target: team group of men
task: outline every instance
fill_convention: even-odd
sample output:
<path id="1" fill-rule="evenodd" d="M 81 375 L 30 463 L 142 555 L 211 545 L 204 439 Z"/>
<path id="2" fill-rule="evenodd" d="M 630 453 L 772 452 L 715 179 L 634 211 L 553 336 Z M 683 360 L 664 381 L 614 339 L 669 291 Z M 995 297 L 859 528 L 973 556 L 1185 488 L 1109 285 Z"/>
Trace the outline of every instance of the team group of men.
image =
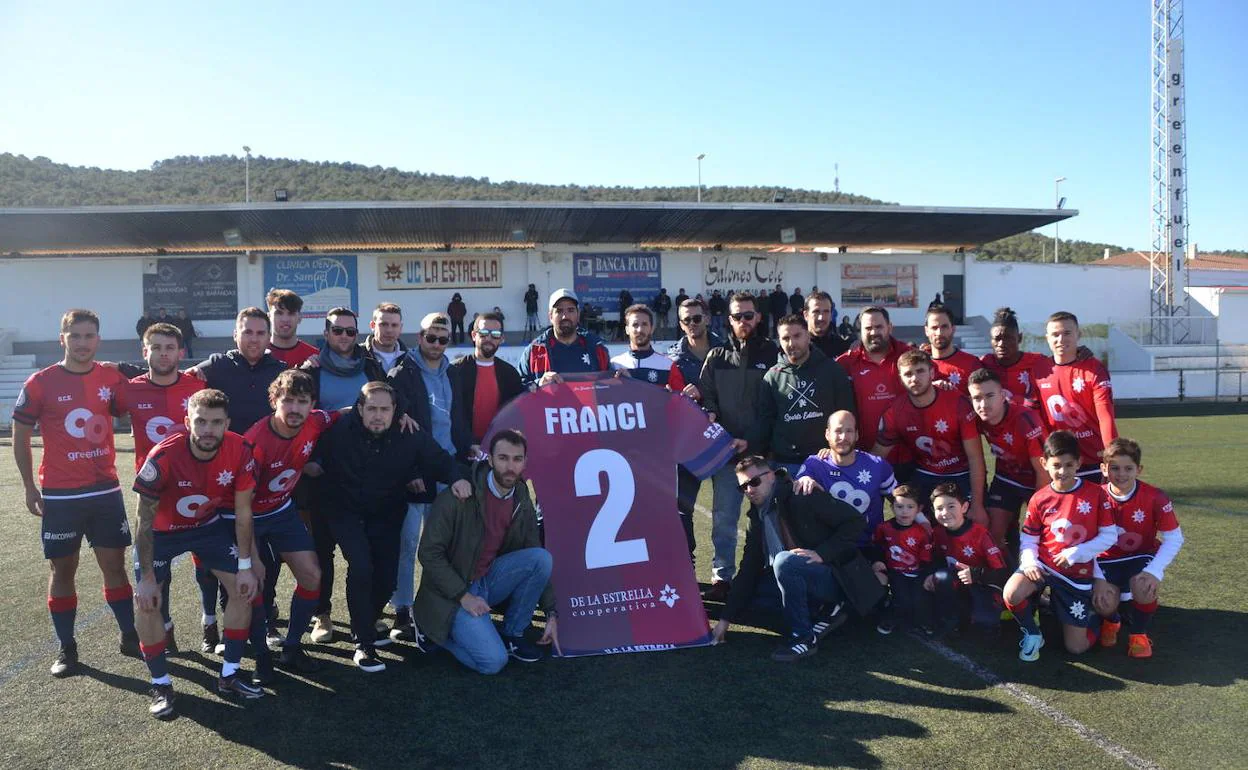
<path id="1" fill-rule="evenodd" d="M 318 347 L 297 339 L 303 301 L 292 292 L 274 288 L 259 307 L 238 313 L 233 348 L 182 372 L 183 341 L 175 325 L 155 323 L 143 335 L 144 368 L 95 362 L 100 322 L 90 310 L 70 310 L 60 324 L 64 359 L 27 380 L 15 411 L 15 455 L 30 512 L 41 517 L 44 554 L 52 566 L 47 602 L 61 649 L 50 671 L 60 677 L 77 671 L 75 575 L 84 534 L 95 551 L 125 654 L 144 658 L 152 676 L 150 713 L 162 719 L 175 713 L 167 659 L 176 646 L 168 595 L 173 559 L 192 553 L 203 613 L 202 651 L 222 655 L 220 693 L 258 699 L 275 680 L 274 663 L 306 675 L 319 668 L 301 645 L 331 642 L 335 549 L 347 562 L 346 593 L 355 664 L 366 673 L 385 670 L 376 648 L 404 640 L 425 653 L 442 647 L 473 670 L 495 674 L 510 660 L 538 661 L 544 644 L 558 648 L 557 612 L 535 503 L 523 481 L 528 439 L 516 431 L 499 431 L 483 446 L 491 420 L 508 401 L 574 373 L 612 370 L 688 396 L 732 436 L 738 459 L 712 476 L 712 581 L 703 598 L 724 604 L 713 640 L 751 608 L 779 610 L 788 635 L 772 656 L 781 661 L 806 657 L 849 613 L 877 612 L 882 633 L 899 624 L 950 629 L 965 603 L 979 625 L 1003 601 L 1024 629 L 1022 658 L 1033 661 L 1043 641 L 1030 608 L 1047 583 L 1072 652 L 1091 646 L 1095 617 L 1104 616 L 1102 645 L 1116 634 L 1118 600 L 1135 600 L 1125 614 L 1134 655 L 1143 648 L 1159 581 L 1183 538 L 1165 495 L 1137 480 L 1139 447 L 1117 437 L 1108 375 L 1099 361 L 1081 353 L 1075 316 L 1055 313 L 1046 326 L 1052 357 L 1020 352 L 1021 334 L 1012 312 L 1000 311 L 992 325 L 993 353 L 981 360 L 955 349 L 952 314 L 938 305 L 927 311 L 927 351 L 896 340 L 885 308 L 863 310 L 860 339 L 850 349 L 832 326 L 834 305 L 822 291 L 807 295 L 803 312 L 778 319 L 775 343 L 766 336 L 752 295 L 730 297 L 726 338 L 711 330 L 707 303 L 694 297 L 676 308 L 683 337 L 664 354 L 653 349 L 654 310 L 635 304 L 623 313 L 629 349 L 613 358 L 600 338 L 581 328 L 577 296 L 561 288 L 548 299 L 548 327 L 524 349 L 517 368 L 498 358 L 502 320 L 487 312 L 472 323 L 473 354 L 449 361 L 450 319 L 439 311 L 422 317 L 416 347 L 404 346 L 402 309 L 385 302 L 372 311 L 366 338 L 353 309 L 330 309 Z M 112 418 L 129 415 L 134 432 L 138 503 L 132 588 L 124 555 L 132 539 L 115 466 Z M 698 477 L 680 468 L 677 506 L 692 555 Z M 277 629 L 276 576 L 284 563 L 296 581 L 284 634 Z M 738 521 L 747 498 L 749 522 L 741 564 L 735 562 Z M 45 446 L 36 482 L 30 440 L 37 425 Z M 527 632 L 539 606 L 546 622 L 536 646 Z M 249 682 L 238 669 L 248 642 L 256 663 Z M 996 458 L 995 477 L 988 483 L 981 435 Z M 1026 504 L 1020 551 L 1008 544 Z M 489 614 L 508 602 L 500 634 Z M 391 627 L 380 621 L 387 603 L 395 610 Z M 894 518 L 884 522 L 884 498 L 893 500 Z"/>

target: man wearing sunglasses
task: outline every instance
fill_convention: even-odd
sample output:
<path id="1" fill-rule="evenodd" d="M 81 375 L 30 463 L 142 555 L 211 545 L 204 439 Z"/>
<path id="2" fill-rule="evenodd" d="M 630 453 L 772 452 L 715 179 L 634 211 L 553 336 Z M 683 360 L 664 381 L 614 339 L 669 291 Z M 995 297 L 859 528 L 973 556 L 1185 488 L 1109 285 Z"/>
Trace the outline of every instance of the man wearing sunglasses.
<path id="1" fill-rule="evenodd" d="M 756 416 L 756 396 L 765 374 L 778 360 L 781 351 L 758 327 L 760 320 L 755 297 L 747 292 L 732 295 L 728 306 L 731 335 L 724 347 L 714 348 L 707 354 L 701 374 L 700 387 L 703 408 L 733 436 L 737 452 L 744 453 Z M 713 476 L 712 535 L 714 554 L 712 565 L 712 584 L 703 597 L 712 601 L 725 601 L 735 568 L 734 561 L 742 499 L 732 466 L 728 464 Z"/>
<path id="2" fill-rule="evenodd" d="M 608 371 L 610 367 L 610 356 L 605 344 L 597 334 L 580 328 L 580 304 L 577 295 L 568 289 L 560 288 L 551 293 L 548 304 L 548 316 L 552 326 L 538 335 L 522 352 L 519 369 L 523 384 L 531 390 L 553 383 L 562 381 L 559 375 L 565 373 L 597 372 Z"/>
<path id="3" fill-rule="evenodd" d="M 470 450 L 474 455 L 479 452 L 481 441 L 494 417 L 503 406 L 525 391 L 518 371 L 509 363 L 496 357 L 496 353 L 503 340 L 503 322 L 497 313 L 489 312 L 477 316 L 470 333 L 474 346 L 474 354 L 460 357 L 451 365 L 451 370 L 457 373 L 459 389 L 455 395 L 464 406 L 472 435 Z"/>
<path id="4" fill-rule="evenodd" d="M 363 385 L 371 381 L 385 381 L 386 375 L 381 365 L 363 344 L 359 344 L 358 318 L 352 310 L 342 307 L 330 309 L 326 315 L 322 341 L 319 346 L 316 367 L 306 363 L 300 367 L 312 375 L 316 387 L 314 399 L 317 408 L 326 411 L 335 411 L 354 404 Z"/>

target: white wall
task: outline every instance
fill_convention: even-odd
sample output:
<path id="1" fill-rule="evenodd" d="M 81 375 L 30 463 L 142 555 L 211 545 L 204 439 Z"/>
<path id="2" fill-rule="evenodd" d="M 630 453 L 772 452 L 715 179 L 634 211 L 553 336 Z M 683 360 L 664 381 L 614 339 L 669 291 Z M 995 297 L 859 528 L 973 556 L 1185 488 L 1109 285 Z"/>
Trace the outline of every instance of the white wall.
<path id="1" fill-rule="evenodd" d="M 106 339 L 135 339 L 135 324 L 142 313 L 142 260 L 138 258 L 78 258 L 38 259 L 0 259 L 0 286 L 4 287 L 6 301 L 0 313 L 0 326 L 16 329 L 16 341 L 56 340 L 59 330 L 60 318 L 67 309 L 81 307 L 94 310 L 101 318 L 101 336 Z"/>
<path id="2" fill-rule="evenodd" d="M 1110 319 L 1147 317 L 1150 312 L 1148 270 L 1136 268 L 1063 264 L 980 262 L 967 258 L 967 315 L 981 315 L 990 320 L 996 307 L 1006 306 L 1013 307 L 1023 325 L 1041 322 L 1055 311 L 1064 310 L 1074 313 L 1083 325 L 1107 323 Z"/>

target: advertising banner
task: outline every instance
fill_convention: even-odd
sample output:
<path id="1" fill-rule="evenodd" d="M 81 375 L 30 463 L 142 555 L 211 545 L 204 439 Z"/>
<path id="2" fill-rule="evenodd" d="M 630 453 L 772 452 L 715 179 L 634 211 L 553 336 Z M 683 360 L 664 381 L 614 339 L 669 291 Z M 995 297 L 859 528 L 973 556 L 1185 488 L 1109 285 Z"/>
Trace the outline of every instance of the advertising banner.
<path id="1" fill-rule="evenodd" d="M 649 304 L 661 289 L 661 256 L 658 252 L 648 253 L 615 253 L 573 254 L 574 289 L 582 305 L 591 304 L 610 312 L 618 311 L 620 291 L 627 289 L 636 303 Z"/>
<path id="2" fill-rule="evenodd" d="M 358 291 L 357 256 L 351 255 L 268 256 L 264 258 L 263 273 L 265 293 L 272 288 L 288 289 L 300 295 L 304 303 L 302 313 L 304 319 L 324 317 L 327 311 L 335 307 L 345 307 L 358 311 Z"/>
<path id="3" fill-rule="evenodd" d="M 888 308 L 917 308 L 917 264 L 843 264 L 842 268 L 840 305 L 844 307 L 877 305 Z"/>
<path id="4" fill-rule="evenodd" d="M 552 580 L 558 603 L 558 625 L 562 654 L 571 656 L 664 650 L 709 644 L 708 625 L 676 507 L 677 464 L 703 479 L 712 474 L 732 457 L 731 437 L 688 399 L 637 379 L 598 375 L 564 375 L 565 382 L 522 395 L 508 404 L 495 418 L 482 445 L 487 447 L 493 434 L 507 428 L 520 430 L 528 440 L 526 477 L 532 482 L 544 519 L 545 545 L 553 557 Z"/>
<path id="5" fill-rule="evenodd" d="M 496 254 L 389 254 L 378 256 L 378 286 L 379 290 L 500 288 L 502 284 L 501 256 Z"/>
<path id="6" fill-rule="evenodd" d="M 739 253 L 706 251 L 702 255 L 702 294 L 709 297 L 711 292 L 717 289 L 725 296 L 741 291 L 747 291 L 756 295 L 774 290 L 776 284 L 785 284 L 783 255 L 778 253 Z"/>
<path id="7" fill-rule="evenodd" d="M 189 319 L 196 320 L 234 320 L 238 311 L 237 263 L 234 257 L 216 258 L 156 259 L 146 260 L 143 281 L 143 299 L 145 312 L 154 316 L 157 310 L 163 308 L 172 316 L 176 316 L 178 310 L 185 310 Z"/>

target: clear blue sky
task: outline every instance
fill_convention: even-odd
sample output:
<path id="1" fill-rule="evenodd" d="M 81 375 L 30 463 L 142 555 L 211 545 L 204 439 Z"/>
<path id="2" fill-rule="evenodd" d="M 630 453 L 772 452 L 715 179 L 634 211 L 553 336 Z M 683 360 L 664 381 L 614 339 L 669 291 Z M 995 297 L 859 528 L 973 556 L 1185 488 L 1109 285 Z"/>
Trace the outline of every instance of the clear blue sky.
<path id="1" fill-rule="evenodd" d="M 986 2 L 590 2 L 198 3 L 68 3 L 1 0 L 0 150 L 107 168 L 138 169 L 169 156 L 240 153 L 246 143 L 258 154 L 547 183 L 694 186 L 697 154 L 704 151 L 704 183 L 831 188 L 838 161 L 842 190 L 912 205 L 1052 207 L 1054 177 L 1067 176 L 1062 192 L 1081 213 L 1061 235 L 1145 248 L 1149 240 L 1149 3 L 1145 0 Z M 1237 0 L 1188 0 L 1186 26 L 1192 237 L 1204 248 L 1248 248 L 1248 61 L 1248 3 Z"/>

